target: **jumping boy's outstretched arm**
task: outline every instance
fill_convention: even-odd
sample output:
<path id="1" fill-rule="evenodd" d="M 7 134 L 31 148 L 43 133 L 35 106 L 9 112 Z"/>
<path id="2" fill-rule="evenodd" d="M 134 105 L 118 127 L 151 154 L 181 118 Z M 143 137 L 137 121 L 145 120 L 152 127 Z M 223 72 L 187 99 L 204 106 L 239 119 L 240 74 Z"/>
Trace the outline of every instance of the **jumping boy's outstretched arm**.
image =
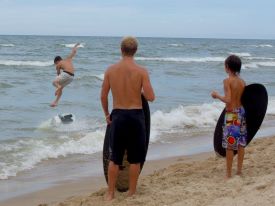
<path id="1" fill-rule="evenodd" d="M 72 59 L 75 55 L 77 51 L 77 47 L 81 44 L 79 43 L 77 43 L 72 49 L 72 50 L 71 54 L 66 58 L 71 58 Z"/>

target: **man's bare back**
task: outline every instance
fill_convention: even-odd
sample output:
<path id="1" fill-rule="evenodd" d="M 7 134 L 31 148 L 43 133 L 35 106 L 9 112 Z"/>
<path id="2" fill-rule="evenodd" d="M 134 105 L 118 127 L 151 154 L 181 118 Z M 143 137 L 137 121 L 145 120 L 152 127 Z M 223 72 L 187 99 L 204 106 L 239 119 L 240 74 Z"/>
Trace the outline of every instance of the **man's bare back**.
<path id="1" fill-rule="evenodd" d="M 113 109 L 138 109 L 142 108 L 141 97 L 140 99 L 144 78 L 146 75 L 146 70 L 140 66 L 136 64 L 133 60 L 128 58 L 125 58 L 118 63 L 113 65 L 107 70 L 106 75 L 110 84 L 111 89 L 113 97 Z"/>

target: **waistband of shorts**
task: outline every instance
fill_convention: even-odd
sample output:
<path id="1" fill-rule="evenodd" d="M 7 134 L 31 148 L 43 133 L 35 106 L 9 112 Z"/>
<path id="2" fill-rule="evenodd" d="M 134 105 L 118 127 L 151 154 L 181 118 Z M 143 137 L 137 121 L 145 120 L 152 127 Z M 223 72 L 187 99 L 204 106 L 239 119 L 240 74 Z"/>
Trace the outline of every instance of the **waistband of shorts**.
<path id="1" fill-rule="evenodd" d="M 114 109 L 113 108 L 112 113 L 130 114 L 134 114 L 143 113 L 143 109 Z"/>
<path id="2" fill-rule="evenodd" d="M 239 112 L 245 109 L 243 108 L 245 107 L 241 106 L 233 109 L 226 109 L 226 112 L 230 112 L 228 113 L 233 112 Z"/>
<path id="3" fill-rule="evenodd" d="M 70 72 L 62 70 L 64 71 L 62 72 L 64 72 L 70 75 L 70 76 L 74 76 L 74 74 Z"/>

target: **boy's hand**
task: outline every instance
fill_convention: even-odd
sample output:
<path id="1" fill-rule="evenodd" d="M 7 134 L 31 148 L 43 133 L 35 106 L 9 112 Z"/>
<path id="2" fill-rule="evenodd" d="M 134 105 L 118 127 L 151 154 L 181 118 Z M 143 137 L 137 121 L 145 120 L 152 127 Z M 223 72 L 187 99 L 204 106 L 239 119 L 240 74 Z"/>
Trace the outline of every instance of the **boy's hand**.
<path id="1" fill-rule="evenodd" d="M 80 44 L 81 43 L 78 43 L 73 47 L 77 48 Z"/>
<path id="2" fill-rule="evenodd" d="M 211 94 L 212 98 L 216 99 L 217 97 L 218 99 L 218 93 L 215 91 L 214 90 Z"/>

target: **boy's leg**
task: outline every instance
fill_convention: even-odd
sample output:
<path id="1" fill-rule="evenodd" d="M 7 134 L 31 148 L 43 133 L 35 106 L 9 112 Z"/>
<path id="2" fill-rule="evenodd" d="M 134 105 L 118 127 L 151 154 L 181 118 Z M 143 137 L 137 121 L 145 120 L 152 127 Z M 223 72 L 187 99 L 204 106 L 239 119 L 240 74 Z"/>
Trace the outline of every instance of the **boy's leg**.
<path id="1" fill-rule="evenodd" d="M 108 167 L 108 190 L 106 198 L 106 200 L 110 201 L 111 200 L 114 198 L 115 186 L 119 170 L 119 166 L 117 165 L 112 161 L 110 161 Z"/>
<path id="2" fill-rule="evenodd" d="M 63 90 L 62 86 L 59 90 L 59 87 L 56 92 L 56 98 L 54 102 L 52 102 L 50 106 L 53 107 L 57 106 L 60 98 L 62 94 L 62 88 Z"/>
<path id="3" fill-rule="evenodd" d="M 237 170 L 237 175 L 241 175 L 242 173 L 242 168 L 243 162 L 245 151 L 243 146 L 239 145 L 238 148 L 238 155 Z"/>
<path id="4" fill-rule="evenodd" d="M 140 163 L 136 164 L 130 164 L 129 173 L 129 189 L 128 196 L 132 196 L 134 193 L 135 195 L 137 183 L 140 172 Z"/>
<path id="5" fill-rule="evenodd" d="M 226 149 L 226 167 L 227 169 L 226 174 L 226 178 L 230 178 L 232 175 L 232 165 L 233 161 L 234 153 L 232 149 Z"/>

